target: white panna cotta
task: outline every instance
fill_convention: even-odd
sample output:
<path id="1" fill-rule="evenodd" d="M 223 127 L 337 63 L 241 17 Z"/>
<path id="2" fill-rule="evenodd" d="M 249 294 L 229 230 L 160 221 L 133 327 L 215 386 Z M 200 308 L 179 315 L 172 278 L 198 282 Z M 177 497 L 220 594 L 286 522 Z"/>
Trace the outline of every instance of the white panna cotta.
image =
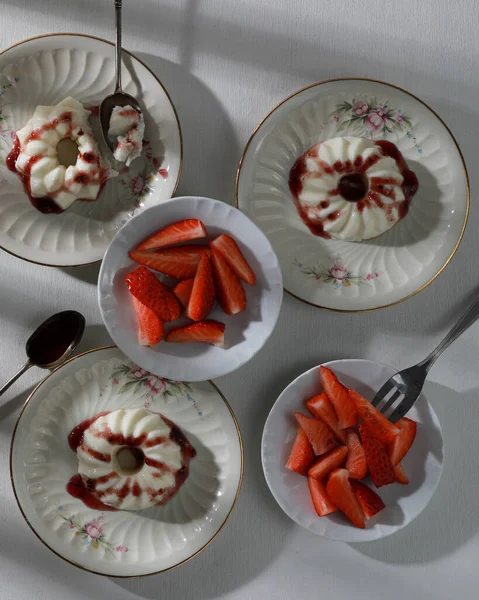
<path id="1" fill-rule="evenodd" d="M 393 143 L 383 140 L 375 141 L 358 137 L 336 137 L 315 145 L 298 159 L 290 172 L 289 185 L 300 216 L 313 234 L 329 239 L 349 241 L 359 241 L 374 238 L 389 230 L 407 214 L 410 202 L 418 187 L 417 177 L 408 167 L 401 153 Z"/>
<path id="2" fill-rule="evenodd" d="M 145 126 L 143 115 L 137 111 L 132 106 L 128 105 L 123 107 L 118 106 L 114 107 L 111 115 L 108 134 L 109 137 L 115 144 L 114 156 L 117 161 L 124 163 L 129 166 L 133 160 L 141 155 L 142 149 Z"/>
<path id="3" fill-rule="evenodd" d="M 38 106 L 32 117 L 24 127 L 17 132 L 18 155 L 15 161 L 15 169 L 23 177 L 29 196 L 36 207 L 43 212 L 62 212 L 77 200 L 96 200 L 106 180 L 117 175 L 102 157 L 88 121 L 91 112 L 86 110 L 81 103 L 70 97 L 55 106 Z M 42 210 L 42 206 L 48 208 L 49 203 L 35 202 L 34 199 L 44 199 L 59 209 Z M 62 156 L 62 146 L 66 160 Z"/>
<path id="4" fill-rule="evenodd" d="M 81 436 L 77 441 L 78 472 L 82 478 L 84 487 L 104 504 L 118 509 L 139 510 L 165 503 L 175 495 L 188 476 L 189 462 L 197 453 L 177 426 L 159 413 L 154 413 L 142 408 L 121 409 L 99 415 L 89 420 Z M 78 427 L 70 435 L 70 446 L 72 437 L 78 436 Z"/>

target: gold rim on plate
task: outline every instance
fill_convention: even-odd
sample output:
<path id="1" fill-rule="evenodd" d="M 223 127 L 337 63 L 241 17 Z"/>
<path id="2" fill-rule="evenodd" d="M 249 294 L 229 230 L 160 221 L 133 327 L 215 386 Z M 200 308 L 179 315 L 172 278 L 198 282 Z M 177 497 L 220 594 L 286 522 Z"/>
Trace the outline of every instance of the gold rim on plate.
<path id="1" fill-rule="evenodd" d="M 173 198 L 178 188 L 183 166 L 183 141 L 182 132 L 177 110 L 168 92 L 163 84 L 150 67 L 147 66 L 145 62 L 138 58 L 134 53 L 122 48 L 122 51 L 140 63 L 154 78 L 162 88 L 168 99 L 173 109 L 178 128 L 180 143 L 180 163 L 177 178 L 171 197 Z M 96 40 L 114 46 L 114 43 L 100 37 L 86 34 L 62 32 L 43 34 L 26 39 L 16 43 L 1 51 L 0 56 L 6 53 L 16 47 L 39 39 L 52 37 L 69 36 L 83 37 Z M 15 257 L 30 263 L 43 266 L 58 268 L 70 268 L 83 267 L 101 263 L 102 259 L 80 264 L 66 265 L 53 265 L 48 263 L 44 263 L 25 258 L 7 249 L 0 245 L 0 249 Z"/>
<path id="2" fill-rule="evenodd" d="M 235 415 L 230 405 L 223 394 L 214 382 L 210 380 L 207 381 L 219 395 L 229 410 L 237 431 L 241 457 L 241 462 L 240 475 L 237 490 L 231 507 L 223 522 L 219 528 L 209 541 L 193 554 L 182 561 L 165 569 L 158 571 L 137 575 L 112 575 L 94 571 L 66 558 L 46 543 L 40 535 L 34 528 L 28 519 L 19 501 L 16 490 L 13 475 L 13 446 L 18 426 L 22 416 L 28 404 L 39 389 L 49 378 L 67 364 L 88 354 L 105 350 L 117 349 L 123 354 L 119 348 L 115 345 L 109 345 L 100 347 L 86 351 L 69 359 L 56 368 L 37 384 L 26 400 L 16 421 L 11 440 L 9 461 L 10 469 L 10 479 L 15 499 L 18 507 L 24 519 L 34 534 L 47 548 L 64 561 L 87 572 L 106 577 L 111 577 L 121 579 L 127 579 L 152 576 L 166 572 L 185 564 L 197 556 L 213 542 L 225 526 L 231 515 L 238 499 L 243 481 L 244 469 L 244 449 L 242 437 L 239 425 Z"/>
<path id="3" fill-rule="evenodd" d="M 465 161 L 459 145 L 450 129 L 441 117 L 427 104 L 417 96 L 399 86 L 383 81 L 370 78 L 348 77 L 340 77 L 320 81 L 304 87 L 288 96 L 271 109 L 255 128 L 247 142 L 240 159 L 237 170 L 235 190 L 235 207 L 242 210 L 239 204 L 238 193 L 241 171 L 245 157 L 254 138 L 262 126 L 276 110 L 292 98 L 314 87 L 329 83 L 340 81 L 366 81 L 381 84 L 398 90 L 406 94 L 414 99 L 427 108 L 440 122 L 449 134 L 455 145 L 463 165 L 467 191 L 467 202 L 464 222 L 457 242 L 450 255 L 442 266 L 432 278 L 416 290 L 404 297 L 391 303 L 373 308 L 363 309 L 341 309 L 326 307 L 304 299 L 292 292 L 285 287 L 283 288 L 286 293 L 300 301 L 311 306 L 334 312 L 345 313 L 364 313 L 371 312 L 394 306 L 411 298 L 429 286 L 442 272 L 447 266 L 452 259 L 458 248 L 462 240 L 468 219 L 470 204 L 470 190 L 468 173 Z"/>

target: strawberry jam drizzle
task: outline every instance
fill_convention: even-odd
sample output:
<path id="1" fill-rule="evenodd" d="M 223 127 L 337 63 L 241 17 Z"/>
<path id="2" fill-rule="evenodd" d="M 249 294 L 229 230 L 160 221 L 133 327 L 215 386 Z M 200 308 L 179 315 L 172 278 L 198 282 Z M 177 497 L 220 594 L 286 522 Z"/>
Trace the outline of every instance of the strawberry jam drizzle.
<path id="1" fill-rule="evenodd" d="M 25 192 L 36 209 L 45 214 L 59 214 L 65 211 L 55 202 L 55 196 L 62 191 L 70 191 L 71 184 L 64 183 L 63 187 L 49 196 L 37 198 L 32 195 L 30 180 L 32 167 L 45 156 L 41 154 L 31 156 L 25 168 L 23 173 L 17 170 L 16 163 L 22 149 L 18 136 L 15 136 L 14 145 L 6 160 L 7 168 L 18 175 L 22 181 Z M 73 182 L 85 185 L 92 183 L 100 186 L 97 197 L 100 195 L 108 177 L 108 171 L 100 167 L 100 157 L 91 152 L 87 152 L 79 155 L 86 162 L 97 167 L 88 173 L 79 171 Z M 25 147 L 29 142 L 41 139 L 42 134 L 55 129 L 60 124 L 68 124 L 68 130 L 62 139 L 71 138 L 74 126 L 72 120 L 73 114 L 67 111 L 55 119 L 34 130 L 25 141 Z M 94 200 L 82 198 L 77 199 L 88 202 Z M 78 136 L 84 135 L 84 131 L 80 130 Z"/>
<path id="2" fill-rule="evenodd" d="M 31 157 L 25 169 L 25 173 L 20 173 L 16 168 L 16 163 L 21 151 L 21 146 L 18 137 L 15 137 L 13 148 L 6 158 L 6 165 L 9 170 L 17 174 L 21 180 L 25 191 L 33 206 L 39 211 L 45 214 L 59 214 L 63 212 L 60 206 L 55 203 L 53 199 L 49 197 L 37 198 L 32 196 L 30 185 L 30 176 L 31 170 L 35 163 L 43 157 L 39 155 Z"/>
<path id="3" fill-rule="evenodd" d="M 137 498 L 144 491 L 154 500 L 161 497 L 156 503 L 162 506 L 176 494 L 187 478 L 189 473 L 189 461 L 196 456 L 196 451 L 184 434 L 173 422 L 157 412 L 170 428 L 169 436 L 160 436 L 148 440 L 146 434 L 135 436 L 125 436 L 120 433 L 114 433 L 108 428 L 102 431 L 92 430 L 93 435 L 105 439 L 112 445 L 126 446 L 136 451 L 140 446 L 146 449 L 165 443 L 172 442 L 180 447 L 182 467 L 175 471 L 161 461 L 144 455 L 144 463 L 155 470 L 153 477 L 159 478 L 166 473 L 171 473 L 175 479 L 175 483 L 168 490 L 148 488 L 143 490 L 137 481 L 128 477 L 121 487 L 112 486 L 102 490 L 96 489 L 119 476 L 114 471 L 95 480 L 89 479 L 79 474 L 73 476 L 69 481 L 66 487 L 68 493 L 74 497 L 82 500 L 86 506 L 99 510 L 118 510 L 113 507 L 105 505 L 101 499 L 106 495 L 115 494 L 121 503 L 130 493 Z M 70 448 L 75 452 L 82 445 L 85 431 L 100 417 L 110 413 L 106 411 L 84 421 L 74 428 L 68 438 Z M 105 462 L 111 462 L 111 456 L 99 453 L 90 448 L 83 448 L 91 455 Z"/>
<path id="4" fill-rule="evenodd" d="M 402 154 L 394 143 L 384 140 L 374 142 L 381 149 L 382 155 L 394 159 L 404 180 L 401 185 L 405 200 L 396 201 L 396 197 L 391 185 L 398 185 L 394 178 L 371 177 L 368 183 L 364 174 L 381 159 L 381 155 L 372 155 L 365 160 L 360 156 L 356 157 L 353 164 L 350 160 L 343 162 L 339 160 L 332 165 L 318 159 L 318 143 L 301 156 L 292 167 L 289 177 L 289 186 L 299 215 L 313 234 L 328 239 L 332 238 L 324 228 L 324 221 L 334 221 L 339 218 L 341 212 L 337 211 L 328 214 L 324 220 L 311 221 L 299 200 L 303 185 L 303 179 L 308 173 L 307 158 L 313 159 L 321 168 L 324 172 L 331 175 L 335 173 L 344 174 L 340 180 L 337 188 L 328 192 L 328 196 L 332 198 L 341 195 L 345 200 L 356 203 L 357 209 L 361 212 L 375 205 L 384 210 L 388 219 L 393 220 L 392 212 L 395 207 L 398 212 L 398 220 L 403 219 L 408 212 L 410 203 L 418 188 L 418 181 L 414 172 L 410 170 Z M 326 200 L 319 203 L 319 207 L 326 210 L 331 203 Z M 381 194 L 393 202 L 385 204 L 381 198 Z"/>

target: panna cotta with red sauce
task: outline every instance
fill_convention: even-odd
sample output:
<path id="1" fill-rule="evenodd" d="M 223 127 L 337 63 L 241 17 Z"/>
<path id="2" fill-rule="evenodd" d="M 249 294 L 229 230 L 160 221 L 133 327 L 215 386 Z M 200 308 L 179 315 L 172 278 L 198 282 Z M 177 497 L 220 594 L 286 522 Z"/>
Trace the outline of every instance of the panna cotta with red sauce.
<path id="1" fill-rule="evenodd" d="M 118 106 L 114 107 L 111 115 L 108 134 L 109 138 L 115 143 L 114 158 L 118 161 L 124 163 L 129 166 L 133 160 L 141 155 L 142 150 L 145 125 L 143 115 L 136 110 L 132 106 L 128 105 L 123 107 Z"/>
<path id="2" fill-rule="evenodd" d="M 19 174 L 23 181 L 25 190 L 34 206 L 40 211 L 46 213 L 60 213 L 67 209 L 77 200 L 93 201 L 97 199 L 104 184 L 109 178 L 117 175 L 103 159 L 88 121 L 91 113 L 79 102 L 70 97 L 55 106 L 38 106 L 31 118 L 23 128 L 17 131 L 14 146 L 7 159 L 8 167 Z"/>
<path id="3" fill-rule="evenodd" d="M 188 476 L 190 461 L 197 453 L 181 430 L 172 422 L 162 415 L 143 408 L 133 408 L 101 413 L 81 423 L 69 435 L 69 445 L 78 456 L 78 474 L 72 477 L 66 488 L 70 494 L 83 500 L 88 507 L 104 510 L 112 509 L 139 510 L 164 504 L 176 494 Z"/>
<path id="4" fill-rule="evenodd" d="M 292 167 L 289 178 L 289 184 L 299 215 L 313 234 L 328 239 L 348 241 L 361 241 L 377 237 L 390 229 L 406 216 L 410 203 L 418 188 L 418 181 L 395 144 L 384 140 L 374 141 L 359 137 L 336 137 L 317 144 L 301 156 Z"/>

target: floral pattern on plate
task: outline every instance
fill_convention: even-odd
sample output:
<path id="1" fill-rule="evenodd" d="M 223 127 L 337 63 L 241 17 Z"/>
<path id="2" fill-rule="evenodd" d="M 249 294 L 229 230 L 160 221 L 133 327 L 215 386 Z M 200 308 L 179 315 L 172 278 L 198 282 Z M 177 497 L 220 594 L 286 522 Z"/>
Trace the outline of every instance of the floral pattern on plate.
<path id="1" fill-rule="evenodd" d="M 380 102 L 375 98 L 365 98 L 353 98 L 349 101 L 344 101 L 337 104 L 335 110 L 330 113 L 329 118 L 336 123 L 336 133 L 343 133 L 348 128 L 348 135 L 356 135 L 370 138 L 387 137 L 392 134 L 406 133 L 407 137 L 413 141 L 419 154 L 422 155 L 422 149 L 418 146 L 411 118 L 400 108 L 391 104 L 389 100 Z"/>
<path id="2" fill-rule="evenodd" d="M 302 273 L 306 275 L 310 278 L 315 279 L 321 283 L 332 283 L 335 288 L 339 289 L 353 285 L 369 285 L 371 281 L 380 277 L 380 272 L 371 272 L 364 275 L 356 275 L 349 271 L 343 262 L 341 256 L 337 256 L 331 266 L 327 268 L 320 264 L 309 266 L 304 264 L 296 259 L 293 264 L 300 269 Z"/>
<path id="3" fill-rule="evenodd" d="M 63 513 L 63 506 L 59 505 L 58 508 L 60 518 L 69 524 L 69 528 L 75 530 L 75 535 L 80 537 L 83 544 L 96 550 L 101 547 L 113 555 L 114 551 L 119 552 L 129 552 L 129 547 L 121 545 L 115 545 L 112 541 L 108 540 L 103 531 L 102 521 L 105 519 L 103 514 L 89 521 L 85 522 L 81 519 L 70 516 Z"/>
<path id="4" fill-rule="evenodd" d="M 124 376 L 125 380 L 118 393 L 123 393 L 134 387 L 133 391 L 143 388 L 145 395 L 159 396 L 163 398 L 174 397 L 191 392 L 191 387 L 188 383 L 161 378 L 149 372 L 135 364 L 128 361 L 118 366 L 117 370 L 113 372 L 113 384 L 120 384 L 120 378 Z"/>
<path id="5" fill-rule="evenodd" d="M 154 399 L 159 398 L 166 400 L 174 397 L 177 401 L 180 396 L 186 396 L 188 400 L 192 403 L 199 417 L 203 418 L 203 413 L 200 409 L 192 393 L 192 388 L 188 383 L 159 377 L 149 372 L 130 361 L 119 365 L 117 369 L 113 374 L 112 384 L 117 385 L 121 383 L 121 387 L 118 393 L 123 393 L 129 390 L 135 392 L 139 390 L 143 391 L 143 395 L 150 398 L 144 402 L 144 407 L 149 410 L 154 406 Z"/>

